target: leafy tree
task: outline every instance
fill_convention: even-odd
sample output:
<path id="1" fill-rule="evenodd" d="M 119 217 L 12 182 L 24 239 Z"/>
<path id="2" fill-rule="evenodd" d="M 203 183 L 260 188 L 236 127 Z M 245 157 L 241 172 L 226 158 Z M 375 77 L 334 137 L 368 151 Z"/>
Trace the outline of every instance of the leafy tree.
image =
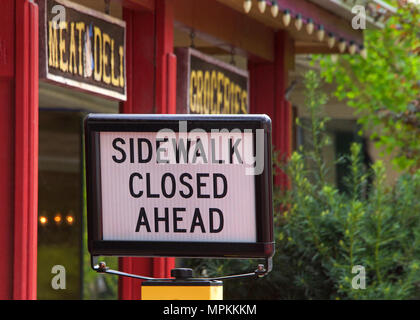
<path id="1" fill-rule="evenodd" d="M 404 1 L 397 1 L 398 12 L 387 20 L 384 30 L 365 30 L 365 45 L 367 52 L 366 60 L 360 55 L 341 55 L 337 58 L 329 56 L 316 56 L 320 61 L 322 71 L 321 75 L 328 82 L 337 84 L 335 94 L 341 100 L 345 99 L 348 105 L 354 108 L 360 117 L 360 123 L 369 131 L 373 130 L 371 137 L 378 146 L 384 147 L 387 152 L 395 156 L 393 160 L 400 168 L 414 171 L 420 167 L 420 103 L 420 10 L 418 5 Z"/>
<path id="2" fill-rule="evenodd" d="M 308 131 L 312 139 L 311 148 L 294 152 L 284 168 L 291 182 L 291 188 L 287 190 L 276 189 L 274 195 L 276 252 L 273 260 L 274 270 L 264 279 L 233 280 L 225 281 L 224 294 L 225 299 L 413 299 L 419 297 L 420 273 L 420 189 L 420 170 L 412 174 L 402 175 L 394 186 L 385 185 L 385 171 L 382 161 L 377 161 L 370 170 L 363 165 L 360 145 L 353 143 L 349 158 L 350 168 L 347 175 L 348 193 L 342 193 L 325 178 L 328 174 L 322 158 L 322 147 L 330 142 L 325 139 L 325 123 L 321 111 L 326 99 L 320 91 L 319 77 L 313 70 L 305 75 L 306 103 L 312 122 L 303 129 Z M 197 274 L 217 276 L 253 270 L 258 262 L 245 260 L 213 260 L 192 259 L 184 261 L 185 266 L 194 267 Z M 358 268 L 364 269 L 364 284 L 359 276 Z"/>
<path id="3" fill-rule="evenodd" d="M 318 75 L 312 71 L 305 74 L 306 104 L 311 116 L 311 123 L 305 130 L 309 132 L 313 140 L 311 148 L 293 153 L 287 165 L 286 170 L 291 181 L 291 189 L 275 197 L 281 208 L 288 208 L 276 211 L 278 257 L 287 255 L 294 270 L 292 278 L 297 287 L 305 288 L 305 298 L 316 299 L 327 296 L 331 299 L 410 299 L 418 296 L 420 252 L 418 245 L 420 241 L 420 199 L 416 196 L 420 191 L 420 170 L 412 174 L 403 175 L 395 186 L 386 186 L 385 181 L 386 176 L 383 163 L 379 160 L 370 169 L 363 166 L 360 144 L 352 144 L 349 160 L 350 165 L 345 181 L 348 186 L 348 193 L 340 193 L 336 187 L 327 182 L 328 169 L 323 165 L 321 149 L 330 142 L 324 139 L 325 133 L 325 122 L 329 120 L 322 117 L 322 108 L 326 100 L 319 91 L 320 85 Z M 355 282 L 359 266 L 364 272 L 365 289 L 356 289 Z"/>

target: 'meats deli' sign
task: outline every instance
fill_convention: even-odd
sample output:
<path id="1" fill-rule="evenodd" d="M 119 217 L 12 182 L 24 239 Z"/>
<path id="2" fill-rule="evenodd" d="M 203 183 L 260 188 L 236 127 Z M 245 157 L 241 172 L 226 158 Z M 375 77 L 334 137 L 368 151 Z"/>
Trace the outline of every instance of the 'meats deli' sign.
<path id="1" fill-rule="evenodd" d="M 126 100 L 125 40 L 125 22 L 105 14 L 101 13 L 66 0 L 40 0 L 40 67 L 39 72 L 41 78 L 75 88 L 120 100 Z"/>
<path id="2" fill-rule="evenodd" d="M 189 48 L 179 48 L 175 50 L 177 57 L 177 113 L 204 114 L 246 114 L 249 112 L 248 81 L 249 77 L 247 71 L 238 68 L 232 65 L 210 57 L 196 50 Z"/>
<path id="3" fill-rule="evenodd" d="M 274 252 L 272 216 L 271 138 L 271 121 L 267 116 L 257 115 L 236 116 L 166 115 L 107 115 L 91 114 L 85 120 L 89 249 L 92 255 L 174 256 L 195 257 L 271 257 Z"/>

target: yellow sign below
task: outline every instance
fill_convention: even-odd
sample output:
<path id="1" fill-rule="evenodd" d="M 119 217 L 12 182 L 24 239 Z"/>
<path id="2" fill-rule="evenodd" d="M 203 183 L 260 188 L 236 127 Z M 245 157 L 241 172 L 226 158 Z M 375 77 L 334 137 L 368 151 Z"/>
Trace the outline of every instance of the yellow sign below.
<path id="1" fill-rule="evenodd" d="M 203 282 L 203 286 L 194 281 L 194 285 L 187 285 L 184 280 L 181 285 L 174 281 L 165 283 L 161 282 L 157 283 L 153 281 L 148 281 L 142 283 L 141 294 L 142 300 L 223 300 L 223 284 L 221 281 Z"/>

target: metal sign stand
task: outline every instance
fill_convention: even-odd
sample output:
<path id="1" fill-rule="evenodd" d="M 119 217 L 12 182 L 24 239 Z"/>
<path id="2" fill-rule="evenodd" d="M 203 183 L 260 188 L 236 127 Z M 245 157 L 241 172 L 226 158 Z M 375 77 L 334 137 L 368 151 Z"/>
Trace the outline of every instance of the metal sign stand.
<path id="1" fill-rule="evenodd" d="M 193 273 L 191 268 L 176 268 L 171 270 L 171 278 L 155 278 L 131 274 L 115 270 L 109 269 L 104 262 L 98 262 L 98 257 L 92 255 L 91 260 L 92 267 L 96 272 L 128 277 L 147 281 L 142 283 L 141 294 L 142 292 L 142 300 L 223 300 L 223 280 L 251 277 L 256 277 L 261 278 L 267 275 L 272 269 L 272 258 L 266 258 L 266 264 L 259 264 L 254 272 L 211 278 L 193 278 Z"/>

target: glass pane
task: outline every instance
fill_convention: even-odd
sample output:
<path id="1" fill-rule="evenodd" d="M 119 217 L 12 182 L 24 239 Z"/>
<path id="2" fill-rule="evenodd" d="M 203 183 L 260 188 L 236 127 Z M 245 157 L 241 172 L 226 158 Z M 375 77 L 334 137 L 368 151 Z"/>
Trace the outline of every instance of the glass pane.
<path id="1" fill-rule="evenodd" d="M 82 232 L 83 228 L 82 211 L 81 140 L 82 120 L 83 114 L 79 112 L 63 111 L 40 110 L 39 119 L 40 123 L 39 138 L 39 178 L 38 243 L 38 286 L 37 291 L 38 299 L 82 299 Z"/>

